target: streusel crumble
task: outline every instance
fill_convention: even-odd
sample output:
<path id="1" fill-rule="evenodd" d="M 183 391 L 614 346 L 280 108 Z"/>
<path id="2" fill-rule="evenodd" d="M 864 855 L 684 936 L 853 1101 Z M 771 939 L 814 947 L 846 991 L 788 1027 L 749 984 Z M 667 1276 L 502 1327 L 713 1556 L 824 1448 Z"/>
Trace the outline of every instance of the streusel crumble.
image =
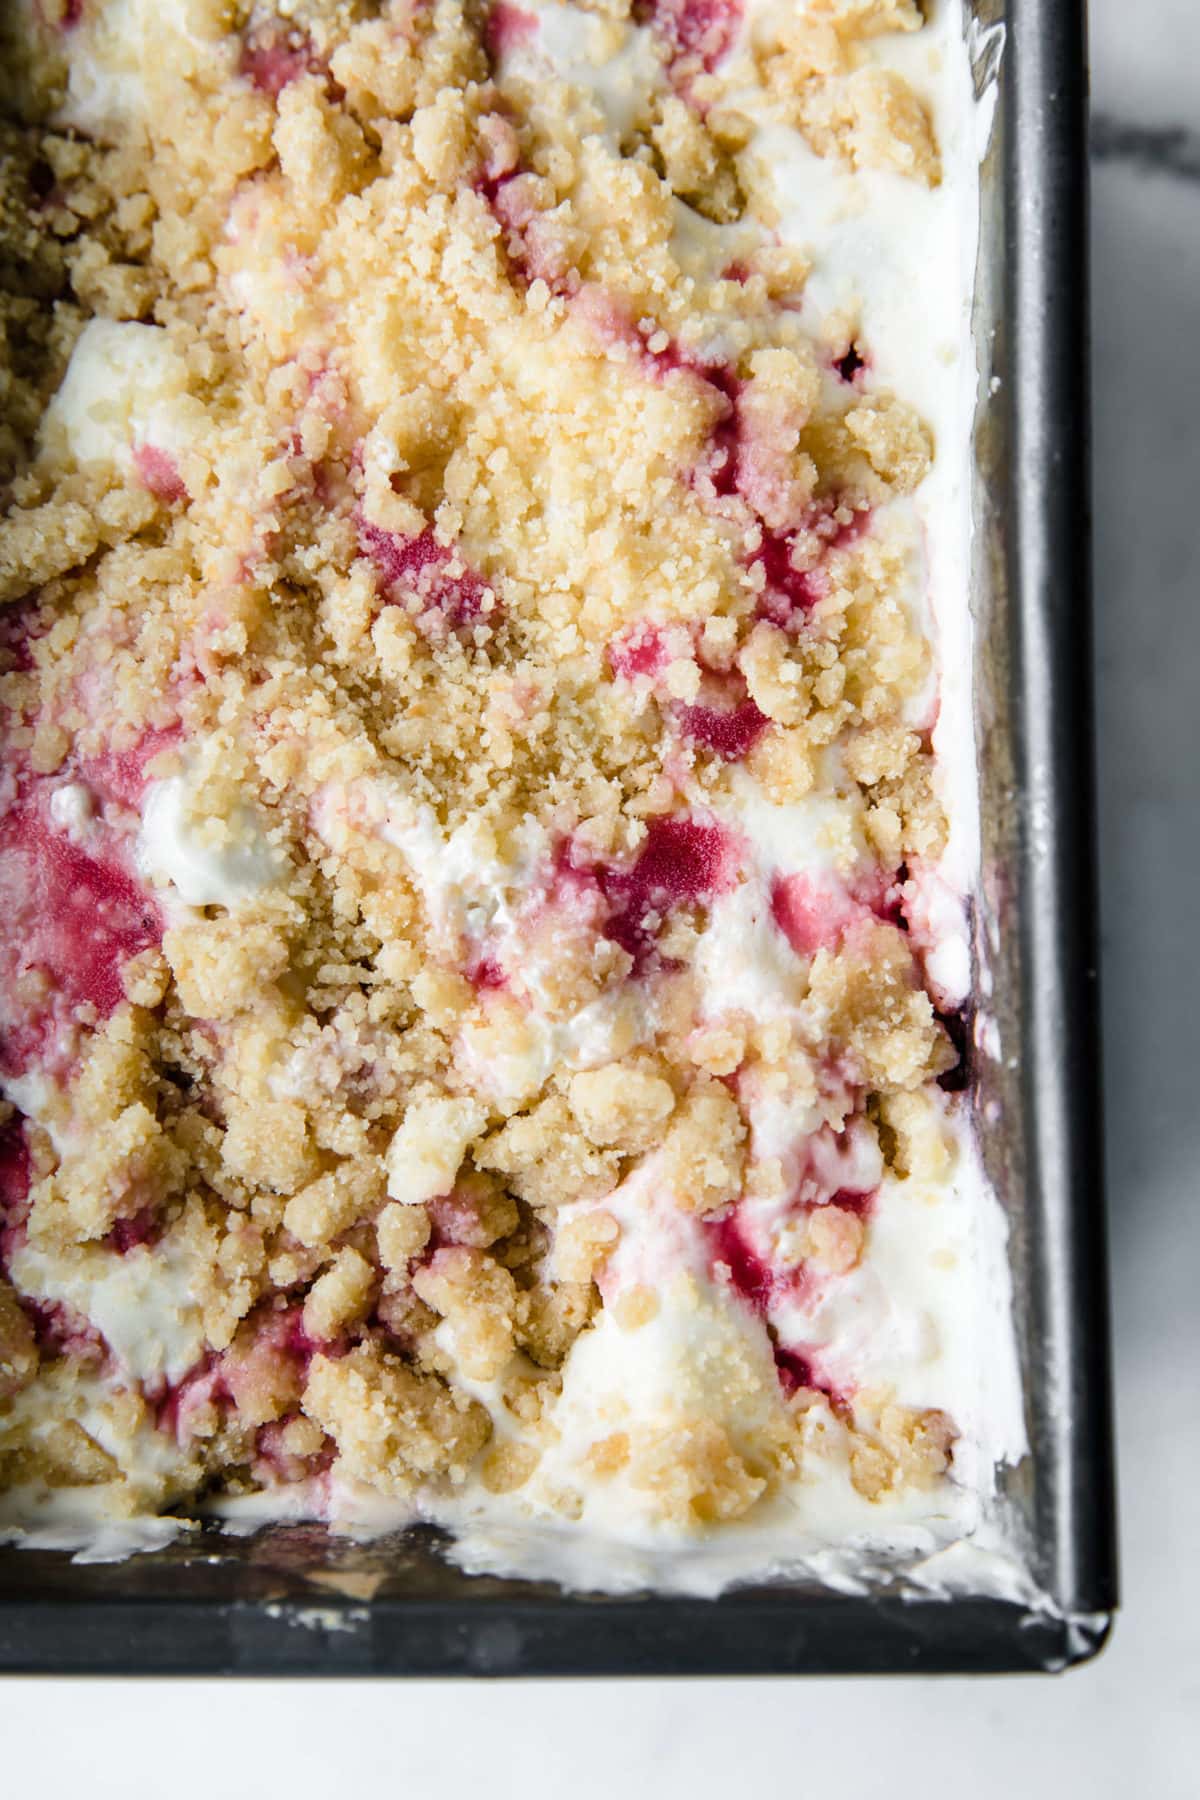
<path id="1" fill-rule="evenodd" d="M 931 1548 L 968 1531 L 1002 1444 L 987 1423 L 987 1337 L 1003 1314 L 1001 1231 L 964 1127 L 972 797 L 965 687 L 970 211 L 976 152 L 959 6 L 902 0 L 277 0 L 25 0 L 8 23 L 4 140 L 0 915 L 0 1481 L 26 1524 L 67 1503 L 103 1513 L 449 1522 L 476 1567 L 546 1567 L 570 1580 L 577 1547 L 607 1544 L 581 1580 L 671 1579 L 655 1562 L 745 1543 L 754 1568 L 857 1541 Z"/>

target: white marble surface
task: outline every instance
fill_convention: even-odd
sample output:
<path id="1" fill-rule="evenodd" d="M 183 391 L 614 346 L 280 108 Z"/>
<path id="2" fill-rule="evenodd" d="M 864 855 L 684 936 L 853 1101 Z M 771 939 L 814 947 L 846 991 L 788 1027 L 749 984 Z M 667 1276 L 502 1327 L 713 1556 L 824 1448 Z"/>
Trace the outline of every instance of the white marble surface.
<path id="1" fill-rule="evenodd" d="M 10 1683 L 0 1688 L 0 1791 L 58 1796 L 118 1793 L 130 1800 L 237 1800 L 274 1791 L 440 1795 L 554 1793 L 585 1800 L 619 1791 L 669 1800 L 789 1788 L 865 1800 L 962 1790 L 974 1800 L 1091 1796 L 1127 1800 L 1195 1800 L 1200 1791 L 1200 1577 L 1196 1497 L 1200 1487 L 1200 1107 L 1195 1100 L 1200 963 L 1192 942 L 1200 915 L 1200 184 L 1149 167 L 1162 128 L 1200 126 L 1200 0 L 1094 0 L 1094 95 L 1108 119 L 1152 129 L 1129 156 L 1105 155 L 1095 177 L 1095 300 L 1097 595 L 1110 1203 L 1113 1222 L 1125 1604 L 1109 1651 L 1095 1664 L 1057 1680 L 536 1684 L 465 1689 L 448 1683 L 393 1685 Z"/>

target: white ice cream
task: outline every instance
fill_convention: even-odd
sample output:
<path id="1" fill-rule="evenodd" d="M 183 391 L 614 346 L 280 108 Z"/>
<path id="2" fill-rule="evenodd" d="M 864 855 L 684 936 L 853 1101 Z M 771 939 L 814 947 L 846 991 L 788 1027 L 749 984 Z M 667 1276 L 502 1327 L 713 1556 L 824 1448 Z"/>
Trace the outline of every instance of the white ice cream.
<path id="1" fill-rule="evenodd" d="M 41 430 L 43 444 L 50 453 L 65 457 L 82 468 L 107 466 L 127 474 L 134 465 L 136 450 L 149 448 L 173 459 L 189 450 L 204 429 L 204 406 L 190 394 L 187 366 L 162 327 L 94 318 L 87 323 L 76 342 L 62 384 L 47 409 Z"/>
<path id="2" fill-rule="evenodd" d="M 153 1247 L 135 1246 L 119 1257 L 101 1246 L 51 1254 L 31 1244 L 22 1245 L 11 1257 L 11 1273 L 22 1291 L 40 1301 L 65 1303 L 100 1332 L 116 1358 L 125 1379 L 148 1384 L 179 1381 L 197 1362 L 205 1347 L 202 1311 L 192 1294 L 203 1291 L 207 1278 L 195 1248 L 179 1234 L 169 1234 Z"/>
<path id="3" fill-rule="evenodd" d="M 146 791 L 136 857 L 139 874 L 154 887 L 165 890 L 167 900 L 193 907 L 218 905 L 234 911 L 278 882 L 284 863 L 282 853 L 267 839 L 265 821 L 252 804 L 239 802 L 229 813 L 214 819 L 198 802 L 194 784 L 187 772 L 152 783 Z"/>
<path id="4" fill-rule="evenodd" d="M 513 76 L 537 82 L 551 76 L 577 91 L 594 111 L 605 135 L 616 145 L 646 113 L 651 96 L 663 82 L 663 73 L 649 29 L 583 11 L 560 0 L 534 0 L 518 9 L 532 21 L 530 32 L 516 31 L 501 45 L 500 70 L 502 78 Z"/>

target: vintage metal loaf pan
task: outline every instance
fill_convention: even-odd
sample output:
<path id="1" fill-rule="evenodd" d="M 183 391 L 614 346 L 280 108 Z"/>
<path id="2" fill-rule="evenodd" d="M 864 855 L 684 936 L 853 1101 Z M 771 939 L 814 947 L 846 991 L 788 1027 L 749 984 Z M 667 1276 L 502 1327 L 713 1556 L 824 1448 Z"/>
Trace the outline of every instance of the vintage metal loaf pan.
<path id="1" fill-rule="evenodd" d="M 1083 0 L 976 0 L 978 23 L 1005 27 L 996 133 L 985 170 L 976 336 L 986 381 L 977 432 L 979 520 L 975 574 L 984 856 L 996 926 L 990 988 L 1005 1059 L 978 1062 L 977 1097 L 986 1161 L 1009 1217 L 1019 1347 L 1031 1453 L 1007 1483 L 1040 1599 L 908 1598 L 895 1589 L 851 1597 L 808 1585 L 739 1589 L 718 1600 L 566 1596 L 553 1587 L 466 1576 L 440 1558 L 431 1534 L 367 1548 L 329 1539 L 319 1527 L 278 1527 L 245 1540 L 207 1533 L 119 1563 L 75 1563 L 63 1552 L 0 1549 L 0 1667 L 12 1671 L 423 1674 L 989 1671 L 1060 1668 L 1094 1654 L 1105 1641 L 1115 1600 L 1113 1487 L 1098 1093 L 1089 656 L 1086 149 L 1087 94 Z"/>

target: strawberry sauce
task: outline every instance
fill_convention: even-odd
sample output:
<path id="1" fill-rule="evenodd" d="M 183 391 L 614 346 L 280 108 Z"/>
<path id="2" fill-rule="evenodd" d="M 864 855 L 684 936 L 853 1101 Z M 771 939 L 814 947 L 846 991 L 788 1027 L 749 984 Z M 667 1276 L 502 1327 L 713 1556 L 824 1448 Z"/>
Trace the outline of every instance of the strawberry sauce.
<path id="1" fill-rule="evenodd" d="M 24 799 L 0 823 L 0 1070 L 18 1075 L 40 1059 L 54 1067 L 56 1027 L 66 1024 L 81 1006 L 90 1006 L 98 1018 L 107 1017 L 123 999 L 121 971 L 127 959 L 159 942 L 163 924 L 156 904 L 132 877 L 113 862 L 99 859 L 50 827 L 38 805 Z"/>
<path id="2" fill-rule="evenodd" d="M 649 23 L 670 48 L 677 59 L 698 60 L 706 71 L 711 71 L 729 52 L 737 36 L 742 16 L 742 0 L 644 0 L 634 10 L 640 22 Z"/>
<path id="3" fill-rule="evenodd" d="M 451 628 L 458 629 L 471 625 L 484 618 L 488 587 L 481 577 L 467 568 L 455 575 L 448 570 L 455 557 L 451 551 L 438 544 L 430 527 L 408 539 L 359 517 L 358 528 L 361 544 L 372 560 L 389 599 L 398 600 L 410 594 L 421 603 L 421 615 L 440 614 Z M 494 603 L 488 611 L 493 618 L 500 610 Z"/>
<path id="4" fill-rule="evenodd" d="M 685 816 L 653 820 L 633 866 L 626 870 L 608 869 L 599 874 L 600 883 L 613 908 L 604 933 L 634 958 L 635 968 L 645 964 L 666 915 L 674 907 L 703 900 L 725 890 L 733 879 L 733 844 L 724 828 Z"/>

